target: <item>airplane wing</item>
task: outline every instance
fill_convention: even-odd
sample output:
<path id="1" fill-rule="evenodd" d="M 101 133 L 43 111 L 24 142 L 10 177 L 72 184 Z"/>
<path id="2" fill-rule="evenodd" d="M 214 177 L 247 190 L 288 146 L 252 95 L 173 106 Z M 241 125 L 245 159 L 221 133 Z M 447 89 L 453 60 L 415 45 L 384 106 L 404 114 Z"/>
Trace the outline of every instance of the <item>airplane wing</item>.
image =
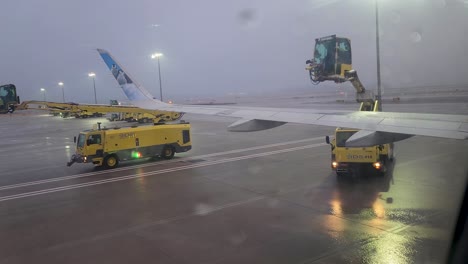
<path id="1" fill-rule="evenodd" d="M 346 146 L 369 146 L 394 142 L 416 135 L 467 140 L 468 136 L 468 117 L 460 115 L 401 113 L 392 112 L 334 111 L 325 111 L 309 109 L 251 107 L 231 106 L 202 106 L 167 104 L 156 99 L 145 89 L 133 81 L 107 50 L 97 49 L 111 73 L 118 72 L 114 76 L 127 97 L 133 105 L 141 108 L 188 113 L 212 115 L 241 118 L 227 128 L 231 131 L 247 132 L 268 129 L 288 123 L 308 124 L 361 129 L 346 142 Z"/>

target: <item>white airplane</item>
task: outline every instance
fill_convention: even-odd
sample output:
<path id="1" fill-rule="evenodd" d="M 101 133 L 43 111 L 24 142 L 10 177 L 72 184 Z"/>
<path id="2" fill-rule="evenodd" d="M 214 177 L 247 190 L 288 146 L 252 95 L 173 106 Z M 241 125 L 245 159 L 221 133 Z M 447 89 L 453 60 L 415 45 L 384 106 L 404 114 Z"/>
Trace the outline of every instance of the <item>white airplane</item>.
<path id="1" fill-rule="evenodd" d="M 198 106 L 171 104 L 167 104 L 156 99 L 144 88 L 140 85 L 122 68 L 108 51 L 101 49 L 97 50 L 111 72 L 119 72 L 113 75 L 131 103 L 139 108 L 157 110 L 210 115 L 241 118 L 227 128 L 230 131 L 243 132 L 256 131 L 273 128 L 288 123 L 296 123 L 361 129 L 346 141 L 346 146 L 353 147 L 363 147 L 389 143 L 405 139 L 415 135 L 464 140 L 468 140 L 468 117 L 461 115 L 402 113 L 393 112 L 343 111 L 328 111 L 308 109 L 250 107 L 234 106 Z"/>

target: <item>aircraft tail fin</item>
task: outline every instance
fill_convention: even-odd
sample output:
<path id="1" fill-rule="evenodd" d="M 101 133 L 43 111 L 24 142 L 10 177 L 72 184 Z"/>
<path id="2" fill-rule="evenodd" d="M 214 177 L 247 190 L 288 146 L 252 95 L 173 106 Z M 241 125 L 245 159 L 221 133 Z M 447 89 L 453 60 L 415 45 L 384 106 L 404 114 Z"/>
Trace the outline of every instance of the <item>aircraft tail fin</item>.
<path id="1" fill-rule="evenodd" d="M 146 101 L 150 100 L 154 102 L 158 102 L 162 104 L 165 104 L 156 99 L 143 87 L 136 82 L 129 74 L 113 57 L 109 52 L 103 49 L 97 49 L 99 54 L 108 68 L 109 69 L 128 99 L 132 102 L 133 101 Z"/>

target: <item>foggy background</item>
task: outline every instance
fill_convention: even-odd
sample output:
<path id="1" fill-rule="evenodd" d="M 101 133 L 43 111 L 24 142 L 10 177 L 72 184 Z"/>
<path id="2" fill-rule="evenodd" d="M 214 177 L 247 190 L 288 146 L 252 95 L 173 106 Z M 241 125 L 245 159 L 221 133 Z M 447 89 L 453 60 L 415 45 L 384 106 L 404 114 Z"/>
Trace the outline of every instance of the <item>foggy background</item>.
<path id="1" fill-rule="evenodd" d="M 56 0 L 31 1 L 19 0 L 2 0 L 0 4 L 0 84 L 14 83 L 22 100 L 42 100 L 41 88 L 45 88 L 48 101 L 63 101 L 58 81 L 64 82 L 66 101 L 94 103 L 93 82 L 87 73 L 95 71 L 98 102 L 107 104 L 110 99 L 125 99 L 124 95 L 95 50 L 101 48 L 109 50 L 137 81 L 159 98 L 159 87 L 156 62 L 149 57 L 154 51 L 163 53 L 161 60 L 162 81 L 165 99 L 213 98 L 224 96 L 254 96 L 292 93 L 309 93 L 327 88 L 333 89 L 339 86 L 331 83 L 312 86 L 305 70 L 305 61 L 311 57 L 315 38 L 334 34 L 352 39 L 353 64 L 365 86 L 372 90 L 376 87 L 375 14 L 374 0 L 288 0 L 278 1 L 258 0 L 254 1 L 188 0 L 147 1 L 85 0 L 76 1 Z M 384 90 L 413 87 L 467 85 L 468 0 L 380 0 L 379 5 L 382 79 Z M 352 91 L 350 83 L 338 85 Z"/>

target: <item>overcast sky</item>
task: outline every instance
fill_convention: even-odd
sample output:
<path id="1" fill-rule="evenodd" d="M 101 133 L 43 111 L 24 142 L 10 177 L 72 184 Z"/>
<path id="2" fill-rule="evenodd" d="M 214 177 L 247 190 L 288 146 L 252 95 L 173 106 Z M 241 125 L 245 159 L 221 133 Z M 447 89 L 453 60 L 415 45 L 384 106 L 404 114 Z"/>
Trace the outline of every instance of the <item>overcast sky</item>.
<path id="1" fill-rule="evenodd" d="M 157 63 L 149 58 L 152 52 L 162 52 L 161 65 L 163 88 L 167 98 L 215 97 L 230 94 L 266 95 L 281 92 L 314 90 L 305 71 L 305 61 L 311 57 L 315 38 L 335 34 L 352 39 L 353 63 L 366 87 L 374 89 L 376 84 L 375 55 L 375 17 L 374 0 L 196 0 L 137 0 L 133 1 L 105 0 L 1 0 L 0 5 L 0 83 L 15 83 L 23 100 L 41 99 L 40 88 L 46 88 L 48 100 L 61 101 L 61 91 L 56 83 L 64 81 L 66 101 L 94 103 L 92 80 L 86 75 L 91 71 L 95 72 L 98 101 L 105 104 L 110 99 L 124 99 L 123 94 L 94 49 L 101 48 L 109 50 L 137 81 L 154 94 L 158 95 Z M 467 84 L 468 62 L 468 0 L 380 0 L 382 78 L 385 88 Z"/>

